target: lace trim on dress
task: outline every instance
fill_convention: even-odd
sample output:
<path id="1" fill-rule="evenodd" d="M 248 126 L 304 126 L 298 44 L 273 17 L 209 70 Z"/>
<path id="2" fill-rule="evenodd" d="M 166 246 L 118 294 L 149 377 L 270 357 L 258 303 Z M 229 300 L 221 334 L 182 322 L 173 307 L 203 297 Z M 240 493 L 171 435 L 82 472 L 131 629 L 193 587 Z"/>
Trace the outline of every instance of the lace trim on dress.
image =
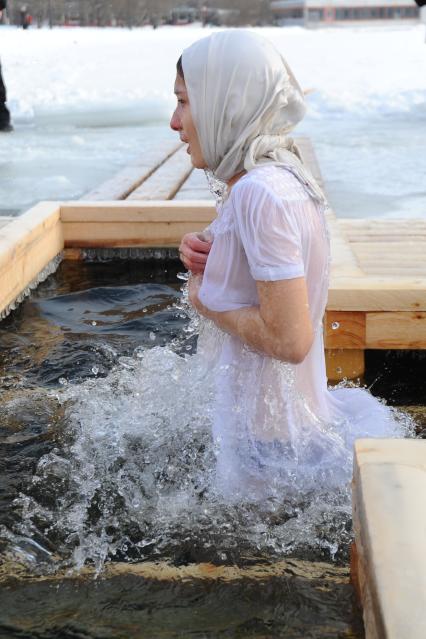
<path id="1" fill-rule="evenodd" d="M 208 169 L 204 169 L 209 189 L 213 196 L 216 202 L 216 206 L 218 206 L 224 202 L 227 196 L 227 183 L 217 178 L 214 174 L 212 170 Z"/>

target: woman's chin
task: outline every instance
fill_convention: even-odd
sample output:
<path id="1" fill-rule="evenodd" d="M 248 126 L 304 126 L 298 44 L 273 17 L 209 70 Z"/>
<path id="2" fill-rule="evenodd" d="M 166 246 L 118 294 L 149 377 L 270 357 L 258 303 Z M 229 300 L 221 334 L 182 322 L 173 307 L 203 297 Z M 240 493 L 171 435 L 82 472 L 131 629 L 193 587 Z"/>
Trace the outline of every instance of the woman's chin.
<path id="1" fill-rule="evenodd" d="M 207 168 L 205 163 L 204 160 L 200 160 L 199 158 L 196 158 L 191 155 L 191 162 L 194 168 L 201 169 Z"/>

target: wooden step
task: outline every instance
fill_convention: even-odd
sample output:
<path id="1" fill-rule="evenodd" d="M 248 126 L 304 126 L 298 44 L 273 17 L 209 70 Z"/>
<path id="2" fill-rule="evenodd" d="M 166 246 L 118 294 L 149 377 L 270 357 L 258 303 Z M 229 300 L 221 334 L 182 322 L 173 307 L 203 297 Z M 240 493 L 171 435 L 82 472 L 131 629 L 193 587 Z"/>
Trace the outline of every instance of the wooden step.
<path id="1" fill-rule="evenodd" d="M 173 199 L 178 200 L 208 200 L 212 201 L 214 200 L 213 196 L 208 187 L 207 183 L 207 179 L 203 170 L 198 169 L 194 169 L 175 195 Z"/>
<path id="2" fill-rule="evenodd" d="M 129 194 L 137 188 L 157 170 L 173 154 L 182 147 L 182 143 L 174 140 L 161 144 L 157 144 L 150 150 L 144 153 L 142 157 L 126 167 L 109 179 L 83 196 L 80 200 L 89 201 L 121 200 L 127 198 Z"/>
<path id="3" fill-rule="evenodd" d="M 193 169 L 190 158 L 186 150 L 186 145 L 179 149 L 174 153 L 153 173 L 137 188 L 127 197 L 128 201 L 141 200 L 168 200 L 173 199 L 176 194 L 191 173 Z"/>
<path id="4" fill-rule="evenodd" d="M 4 227 L 5 226 L 15 219 L 17 219 L 9 216 L 0 216 L 0 228 Z"/>
<path id="5" fill-rule="evenodd" d="M 366 639 L 425 639 L 426 633 L 426 440 L 362 439 L 355 442 L 353 493 L 353 517 L 356 547 L 356 577 L 363 607 Z"/>

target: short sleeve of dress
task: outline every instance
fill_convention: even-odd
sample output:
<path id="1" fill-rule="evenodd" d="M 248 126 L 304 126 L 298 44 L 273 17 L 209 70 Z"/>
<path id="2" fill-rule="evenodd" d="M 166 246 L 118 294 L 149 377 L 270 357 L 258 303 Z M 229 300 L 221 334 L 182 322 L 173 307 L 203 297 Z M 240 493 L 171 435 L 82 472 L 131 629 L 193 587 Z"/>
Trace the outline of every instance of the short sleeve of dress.
<path id="1" fill-rule="evenodd" d="M 300 206 L 300 202 L 288 201 L 275 195 L 271 188 L 257 180 L 243 180 L 236 185 L 235 192 L 231 194 L 234 212 L 234 218 L 247 259 L 252 277 L 256 280 L 265 281 L 276 281 L 282 279 L 290 279 L 304 276 L 304 268 L 300 232 L 295 216 L 296 204 Z"/>

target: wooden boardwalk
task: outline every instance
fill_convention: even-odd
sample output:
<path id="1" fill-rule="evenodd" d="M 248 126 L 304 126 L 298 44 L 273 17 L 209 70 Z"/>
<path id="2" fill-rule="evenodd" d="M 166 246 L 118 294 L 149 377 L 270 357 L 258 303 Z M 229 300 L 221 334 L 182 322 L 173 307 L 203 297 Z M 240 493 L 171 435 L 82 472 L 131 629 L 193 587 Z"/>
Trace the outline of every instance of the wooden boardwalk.
<path id="1" fill-rule="evenodd" d="M 331 277 L 327 310 L 324 323 L 328 379 L 336 381 L 345 377 L 353 379 L 364 375 L 364 349 L 426 349 L 426 254 L 424 250 L 426 235 L 426 219 L 338 219 L 331 210 L 327 219 L 330 231 L 332 254 Z M 62 245 L 68 257 L 78 257 L 83 248 L 153 246 L 176 247 L 185 232 L 202 230 L 215 216 L 214 204 L 203 171 L 193 170 L 185 145 L 173 140 L 149 151 L 77 202 L 41 204 L 11 223 L 11 218 L 0 218 L 0 262 L 11 249 L 11 238 L 35 232 L 32 217 L 37 220 L 49 214 L 60 220 L 60 229 L 45 220 L 43 224 L 55 238 L 54 246 Z M 0 311 L 12 299 L 21 284 L 28 279 L 22 272 L 35 274 L 35 264 L 43 263 L 38 253 L 33 255 L 34 264 L 23 269 L 19 266 L 21 275 L 18 280 L 13 272 L 8 274 L 15 284 L 4 296 L 0 295 Z M 322 176 L 309 138 L 296 138 L 305 161 L 318 181 L 322 184 Z M 0 281 L 6 281 L 6 271 L 0 266 Z M 5 269 L 11 266 L 4 258 Z"/>

